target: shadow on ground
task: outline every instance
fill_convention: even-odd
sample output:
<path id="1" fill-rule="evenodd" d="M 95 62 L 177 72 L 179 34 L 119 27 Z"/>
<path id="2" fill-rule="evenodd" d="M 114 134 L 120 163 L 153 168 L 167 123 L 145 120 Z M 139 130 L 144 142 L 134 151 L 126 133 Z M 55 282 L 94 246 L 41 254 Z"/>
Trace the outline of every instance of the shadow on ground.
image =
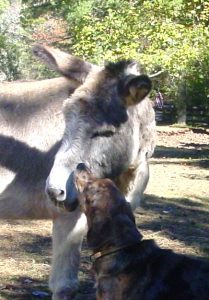
<path id="1" fill-rule="evenodd" d="M 15 279 L 13 284 L 9 284 L 4 286 L 0 286 L 0 299 L 3 300 L 32 300 L 45 299 L 43 300 L 51 299 L 51 293 L 48 288 L 47 279 L 45 280 L 35 280 L 34 278 L 26 277 L 28 278 L 22 277 L 17 278 L 19 279 Z M 93 287 L 93 282 L 88 280 L 87 281 L 83 281 L 81 280 L 80 282 L 78 295 L 77 296 L 75 300 L 94 300 L 95 298 L 95 291 Z"/>
<path id="2" fill-rule="evenodd" d="M 209 259 L 209 221 L 208 223 L 209 210 L 206 209 L 203 204 L 206 199 L 199 199 L 201 202 L 194 202 L 187 198 L 174 198 L 166 199 L 162 197 L 157 197 L 154 195 L 150 195 L 146 194 L 141 208 L 137 209 L 136 214 L 137 223 L 139 230 L 150 230 L 154 232 L 162 232 L 162 234 L 172 240 L 178 240 L 182 242 L 187 246 L 192 246 L 198 249 L 202 256 Z"/>
<path id="3" fill-rule="evenodd" d="M 24 300 L 51 299 L 51 295 L 48 289 L 47 284 L 47 280 L 38 280 L 33 278 L 27 277 L 17 277 L 19 278 L 14 278 L 14 279 L 12 284 L 8 284 L 4 286 L 0 286 L 0 299 Z"/>
<path id="4" fill-rule="evenodd" d="M 9 283 L 3 284 L 0 283 L 0 300 L 32 300 L 45 299 L 43 300 L 51 299 L 51 293 L 48 288 L 48 275 L 42 280 L 33 277 L 24 277 L 18 276 L 9 281 Z M 25 260 L 29 256 L 34 257 L 36 263 L 41 263 L 50 264 L 50 257 L 49 253 L 51 252 L 51 237 L 46 237 L 35 234 L 24 233 L 22 236 L 22 242 L 18 244 L 18 249 L 14 251 L 14 260 L 19 253 L 25 253 Z M 79 274 L 80 279 L 79 284 L 79 291 L 77 296 L 75 300 L 93 300 L 95 295 L 94 282 L 90 267 L 91 267 L 91 263 L 89 257 L 90 254 L 87 248 L 86 241 L 84 241 L 83 246 L 82 254 L 81 263 Z M 0 249 L 5 252 L 7 251 L 1 247 Z"/>
<path id="5" fill-rule="evenodd" d="M 208 159 L 209 157 L 209 145 L 204 144 L 204 148 L 202 144 L 195 144 L 195 147 L 191 149 L 188 146 L 192 144 L 183 144 L 181 148 L 172 147 L 158 146 L 156 147 L 153 158 L 169 158 L 188 159 L 202 159 L 206 164 L 203 163 L 203 167 L 209 167 Z"/>

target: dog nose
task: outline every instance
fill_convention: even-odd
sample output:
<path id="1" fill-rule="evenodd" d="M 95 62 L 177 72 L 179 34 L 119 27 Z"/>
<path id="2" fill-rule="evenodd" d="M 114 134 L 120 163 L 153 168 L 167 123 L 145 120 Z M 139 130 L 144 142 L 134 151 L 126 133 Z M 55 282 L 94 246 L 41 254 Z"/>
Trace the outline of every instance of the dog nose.
<path id="1" fill-rule="evenodd" d="M 51 200 L 64 201 L 65 199 L 65 191 L 61 189 L 53 187 L 47 187 L 46 192 Z"/>

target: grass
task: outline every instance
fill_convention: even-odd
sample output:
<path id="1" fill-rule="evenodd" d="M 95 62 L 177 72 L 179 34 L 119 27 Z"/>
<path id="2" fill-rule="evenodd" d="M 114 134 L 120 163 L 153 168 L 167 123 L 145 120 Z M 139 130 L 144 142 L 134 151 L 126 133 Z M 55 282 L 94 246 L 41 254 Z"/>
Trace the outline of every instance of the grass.
<path id="1" fill-rule="evenodd" d="M 184 253 L 193 256 L 199 256 L 209 260 L 209 224 L 208 220 L 209 210 L 209 135 L 195 133 L 188 128 L 158 127 L 159 137 L 154 157 L 150 160 L 150 180 L 141 207 L 136 210 L 135 214 L 138 228 L 143 234 L 145 238 L 154 238 L 161 247 L 170 248 L 179 253 Z M 51 247 L 51 221 L 0 221 L 0 236 L 1 240 L 0 247 L 0 300 L 31 300 L 40 298 L 33 295 L 33 291 L 41 291 L 49 293 L 40 299 L 50 299 L 51 296 L 47 286 L 48 276 L 50 269 Z M 80 271 L 80 293 L 76 299 L 88 299 L 88 293 L 93 291 L 93 283 L 90 271 L 89 251 L 84 243 L 82 261 Z"/>

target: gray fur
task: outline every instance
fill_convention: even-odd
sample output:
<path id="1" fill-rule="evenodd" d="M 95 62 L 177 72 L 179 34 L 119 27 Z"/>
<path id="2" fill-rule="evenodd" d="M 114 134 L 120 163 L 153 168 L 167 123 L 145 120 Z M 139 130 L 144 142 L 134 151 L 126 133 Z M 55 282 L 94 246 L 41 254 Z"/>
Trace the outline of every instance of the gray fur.
<path id="1" fill-rule="evenodd" d="M 132 198 L 128 198 L 134 208 L 138 206 L 143 192 L 146 186 L 148 178 L 148 158 L 151 156 L 154 149 L 154 142 L 155 128 L 154 113 L 149 99 L 143 97 L 132 104 L 127 101 L 132 83 L 134 83 L 134 88 L 141 90 L 140 82 L 144 83 L 147 79 L 144 75 L 140 76 L 127 74 L 127 70 L 132 62 L 121 62 L 116 64 L 111 64 L 102 70 L 97 71 L 89 74 L 83 85 L 78 88 L 70 98 L 65 101 L 63 109 L 65 120 L 65 130 L 62 141 L 62 145 L 55 158 L 54 164 L 47 181 L 47 190 L 51 199 L 58 205 L 65 205 L 69 207 L 76 199 L 76 194 L 73 188 L 72 178 L 72 174 L 77 164 L 83 162 L 89 166 L 96 177 L 101 178 L 108 177 L 114 179 L 121 189 L 125 190 L 127 194 L 132 193 Z M 134 187 L 130 187 L 137 173 L 140 173 L 139 184 Z M 144 170 L 137 167 L 144 165 Z M 126 181 L 125 188 L 123 182 Z"/>
<path id="2" fill-rule="evenodd" d="M 108 80 L 104 80 L 104 74 L 102 68 L 80 61 L 77 69 L 78 59 L 57 49 L 43 46 L 37 46 L 35 51 L 37 56 L 46 61 L 49 66 L 70 78 L 59 78 L 35 82 L 0 84 L 0 172 L 1 176 L 0 185 L 0 217 L 5 219 L 12 218 L 30 219 L 49 218 L 53 219 L 53 248 L 52 269 L 50 277 L 50 287 L 53 293 L 53 300 L 70 299 L 76 290 L 80 248 L 85 230 L 85 217 L 71 204 L 77 197 L 73 192 L 72 173 L 75 165 L 82 161 L 91 166 L 96 174 L 102 177 L 107 175 L 115 180 L 121 189 L 125 191 L 133 207 L 138 206 L 142 194 L 146 186 L 149 175 L 147 158 L 152 154 L 154 147 L 155 126 L 153 109 L 147 98 L 134 105 L 124 108 L 126 105 L 118 95 L 117 86 L 118 76 L 122 78 L 124 74 L 115 69 L 116 75 L 108 76 Z M 61 201 L 57 198 L 55 203 L 66 203 L 67 208 L 76 209 L 70 213 L 57 207 L 45 196 L 45 185 L 47 178 L 47 187 L 52 179 L 56 186 L 60 183 L 64 188 L 71 187 L 70 191 L 65 191 L 68 201 Z M 66 100 L 63 107 L 64 119 L 61 111 L 63 101 L 79 84 L 83 84 L 71 97 Z M 131 78 L 131 67 L 126 74 L 126 85 L 129 86 Z M 115 96 L 116 102 L 111 105 L 106 105 Z M 127 97 L 127 104 L 134 99 Z M 108 114 L 111 120 L 105 119 Z M 123 85 L 119 91 L 123 91 Z M 95 98 L 97 105 L 95 110 Z"/>

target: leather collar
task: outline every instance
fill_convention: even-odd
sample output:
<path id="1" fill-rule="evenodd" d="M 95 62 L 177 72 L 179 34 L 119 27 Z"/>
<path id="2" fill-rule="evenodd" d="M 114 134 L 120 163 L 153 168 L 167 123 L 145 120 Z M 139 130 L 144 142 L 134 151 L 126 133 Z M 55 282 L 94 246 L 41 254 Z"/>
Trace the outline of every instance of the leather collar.
<path id="1" fill-rule="evenodd" d="M 93 262 L 97 260 L 97 259 L 102 257 L 105 256 L 110 255 L 114 253 L 119 252 L 121 250 L 129 248 L 138 246 L 140 245 L 142 241 L 141 240 L 135 243 L 130 244 L 123 246 L 119 247 L 111 248 L 111 250 L 109 250 L 99 251 L 95 253 L 90 256 L 90 260 Z"/>

